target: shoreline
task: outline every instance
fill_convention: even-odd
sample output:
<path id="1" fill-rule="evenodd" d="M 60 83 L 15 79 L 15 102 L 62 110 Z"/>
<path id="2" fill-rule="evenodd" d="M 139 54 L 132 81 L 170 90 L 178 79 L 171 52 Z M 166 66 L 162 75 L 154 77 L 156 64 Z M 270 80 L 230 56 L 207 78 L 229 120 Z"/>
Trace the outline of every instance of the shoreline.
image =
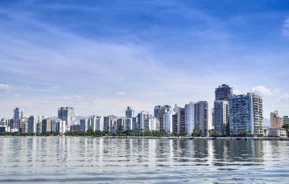
<path id="1" fill-rule="evenodd" d="M 63 138 L 74 138 L 78 137 L 93 138 L 97 138 L 116 139 L 162 139 L 181 140 L 274 140 L 285 141 L 289 141 L 289 137 L 163 137 L 145 136 L 0 136 L 0 138 L 45 138 L 56 138 L 54 137 Z"/>

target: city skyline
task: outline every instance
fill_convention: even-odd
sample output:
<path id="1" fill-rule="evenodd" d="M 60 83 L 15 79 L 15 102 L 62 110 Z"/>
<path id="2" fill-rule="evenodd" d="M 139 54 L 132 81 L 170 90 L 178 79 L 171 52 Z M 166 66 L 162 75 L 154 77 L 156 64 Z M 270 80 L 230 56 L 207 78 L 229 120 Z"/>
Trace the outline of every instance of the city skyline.
<path id="1" fill-rule="evenodd" d="M 123 114 L 123 110 L 128 104 L 138 111 L 151 111 L 156 104 L 184 105 L 190 102 L 206 100 L 213 106 L 215 87 L 224 83 L 233 86 L 235 94 L 245 94 L 250 91 L 262 96 L 264 104 L 264 117 L 269 120 L 271 112 L 278 110 L 280 115 L 287 115 L 289 111 L 289 93 L 287 65 L 289 58 L 287 50 L 289 43 L 289 23 L 288 4 L 281 1 L 253 1 L 247 2 L 226 0 L 221 3 L 214 1 L 209 2 L 197 1 L 142 1 L 74 2 L 67 4 L 64 0 L 40 1 L 30 1 L 2 0 L 0 4 L 0 21 L 1 25 L 0 36 L 1 45 L 0 64 L 0 117 L 12 117 L 11 108 L 20 107 L 30 114 L 54 116 L 58 107 L 65 106 L 75 107 L 78 115 L 87 116 L 93 114 L 107 115 L 112 112 L 118 115 Z M 232 4 L 238 4 L 237 8 Z"/>

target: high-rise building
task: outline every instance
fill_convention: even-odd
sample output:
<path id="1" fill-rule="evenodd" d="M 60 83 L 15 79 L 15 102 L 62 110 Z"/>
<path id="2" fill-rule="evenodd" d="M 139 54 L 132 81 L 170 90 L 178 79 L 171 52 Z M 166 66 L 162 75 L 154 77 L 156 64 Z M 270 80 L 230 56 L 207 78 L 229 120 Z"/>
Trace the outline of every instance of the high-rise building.
<path id="1" fill-rule="evenodd" d="M 149 117 L 149 118 L 145 120 L 144 131 L 158 131 L 159 123 L 158 119 L 154 117 Z"/>
<path id="2" fill-rule="evenodd" d="M 233 90 L 229 85 L 223 84 L 222 85 L 217 88 L 216 87 L 215 94 L 215 100 L 227 100 L 229 101 L 233 96 Z"/>
<path id="3" fill-rule="evenodd" d="M 151 117 L 151 115 L 147 112 L 141 111 L 138 115 L 138 132 L 143 132 L 145 128 L 144 126 L 145 124 L 145 120 Z"/>
<path id="4" fill-rule="evenodd" d="M 133 117 L 132 120 L 132 131 L 134 132 L 138 132 L 139 128 L 138 130 L 138 123 L 139 125 L 138 120 L 138 115 L 137 117 Z"/>
<path id="5" fill-rule="evenodd" d="M 127 131 L 132 131 L 133 129 L 133 125 L 132 118 L 127 118 L 125 119 L 125 123 L 124 130 Z"/>
<path id="6" fill-rule="evenodd" d="M 111 132 L 113 128 L 113 123 L 117 118 L 117 117 L 113 115 L 109 115 L 109 116 L 104 117 L 104 125 L 103 129 L 106 131 L 107 131 Z"/>
<path id="7" fill-rule="evenodd" d="M 84 118 L 80 120 L 80 131 L 85 132 L 87 132 L 89 129 L 89 120 L 90 119 Z"/>
<path id="8" fill-rule="evenodd" d="M 283 119 L 280 115 L 279 117 L 278 111 L 274 111 L 276 112 L 272 112 L 270 115 L 270 118 L 271 128 L 282 128 L 283 123 Z"/>
<path id="9" fill-rule="evenodd" d="M 104 117 L 98 117 L 96 121 L 96 130 L 103 131 L 104 131 Z"/>
<path id="10" fill-rule="evenodd" d="M 62 107 L 58 109 L 58 119 L 59 119 L 65 122 L 67 124 L 65 125 L 66 131 L 70 131 L 70 126 L 75 124 L 76 119 L 75 116 L 75 111 L 73 107 Z M 62 126 L 64 126 L 63 124 Z"/>
<path id="11" fill-rule="evenodd" d="M 19 125 L 19 130 L 22 134 L 23 133 L 27 133 L 28 130 L 26 130 L 26 132 L 25 131 L 25 124 L 28 124 L 28 118 L 26 117 L 22 117 L 19 122 L 20 122 Z"/>
<path id="12" fill-rule="evenodd" d="M 126 111 L 125 112 L 125 118 L 130 118 L 134 117 L 134 110 L 129 106 L 128 106 Z"/>
<path id="13" fill-rule="evenodd" d="M 214 125 L 214 130 L 219 132 L 223 135 L 227 135 L 229 131 L 229 103 L 228 101 L 218 100 L 214 102 L 214 121 L 213 119 Z"/>
<path id="14" fill-rule="evenodd" d="M 163 105 L 165 106 L 156 106 L 154 110 L 154 115 L 158 120 L 160 123 L 160 130 L 164 130 L 163 116 L 165 112 L 166 113 L 167 111 L 171 111 L 171 106 L 167 105 Z"/>
<path id="15" fill-rule="evenodd" d="M 162 106 L 158 105 L 159 106 L 155 106 L 154 111 L 154 117 L 157 118 L 158 118 L 160 112 L 162 108 Z"/>
<path id="16" fill-rule="evenodd" d="M 252 93 L 248 93 L 247 95 L 239 95 L 235 96 L 230 100 L 229 105 L 229 112 L 230 132 L 233 134 L 237 134 L 241 131 L 246 131 L 251 134 L 260 135 L 258 134 L 263 134 L 263 102 L 261 97 L 256 95 Z"/>
<path id="17" fill-rule="evenodd" d="M 125 119 L 123 118 L 119 118 L 117 119 L 117 123 L 116 127 L 117 131 L 121 131 L 120 132 L 124 131 Z"/>
<path id="18" fill-rule="evenodd" d="M 172 115 L 174 116 L 172 117 L 173 119 L 173 133 L 178 133 L 178 114 L 176 113 Z"/>
<path id="19" fill-rule="evenodd" d="M 185 112 L 185 108 L 178 108 L 178 114 L 177 112 L 178 116 L 178 133 L 180 134 L 184 134 L 182 133 L 186 132 L 186 123 Z"/>
<path id="20" fill-rule="evenodd" d="M 42 120 L 42 133 L 48 133 L 52 132 L 52 125 L 51 127 L 52 123 L 52 120 L 50 118 L 46 118 Z"/>
<path id="21" fill-rule="evenodd" d="M 208 136 L 210 131 L 211 125 L 212 122 L 210 118 L 211 116 L 210 108 L 207 101 L 202 101 L 195 103 L 194 109 L 194 113 L 195 129 L 199 131 L 200 135 L 204 136 Z"/>
<path id="22" fill-rule="evenodd" d="M 164 130 L 166 134 L 170 134 L 173 133 L 173 114 L 172 110 L 168 110 L 170 111 L 166 111 L 163 115 L 163 118 Z"/>
<path id="23" fill-rule="evenodd" d="M 13 126 L 12 128 L 16 130 L 16 128 L 19 132 L 20 130 L 20 120 L 23 116 L 23 111 L 21 109 L 17 107 L 17 109 L 16 107 L 14 111 L 13 122 Z"/>
<path id="24" fill-rule="evenodd" d="M 283 125 L 288 125 L 289 123 L 289 117 L 288 116 L 284 116 L 283 119 Z"/>
<path id="25" fill-rule="evenodd" d="M 30 116 L 28 119 L 28 133 L 37 133 L 37 129 L 38 117 L 36 116 Z"/>
<path id="26" fill-rule="evenodd" d="M 52 118 L 51 123 L 51 132 L 58 132 L 59 131 L 58 128 L 58 121 L 57 120 L 53 120 Z"/>
<path id="27" fill-rule="evenodd" d="M 60 119 L 58 120 L 58 124 L 59 128 L 58 126 L 59 133 L 60 135 L 64 135 L 67 131 L 67 123 L 64 121 Z M 69 129 L 70 131 L 70 126 Z"/>
<path id="28" fill-rule="evenodd" d="M 191 102 L 191 103 L 185 105 L 185 123 L 187 135 L 191 135 L 192 131 L 193 133 L 195 123 L 194 110 L 195 103 Z"/>

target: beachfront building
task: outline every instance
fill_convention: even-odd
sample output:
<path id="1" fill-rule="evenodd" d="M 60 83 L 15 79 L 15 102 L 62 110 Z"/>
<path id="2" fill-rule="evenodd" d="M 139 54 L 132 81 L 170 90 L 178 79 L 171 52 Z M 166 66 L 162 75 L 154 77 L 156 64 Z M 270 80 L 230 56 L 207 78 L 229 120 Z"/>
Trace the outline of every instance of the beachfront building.
<path id="1" fill-rule="evenodd" d="M 252 93 L 248 93 L 247 95 L 239 95 L 235 96 L 230 100 L 229 105 L 229 112 L 230 132 L 233 134 L 239 134 L 240 131 L 247 131 L 248 133 L 258 135 L 263 134 L 263 102 L 261 97 L 256 95 Z"/>
<path id="2" fill-rule="evenodd" d="M 195 103 L 191 102 L 190 103 L 185 105 L 185 124 L 187 135 L 191 135 L 192 131 L 193 133 L 195 123 L 195 119 L 194 115 L 195 111 L 194 109 Z"/>
<path id="3" fill-rule="evenodd" d="M 271 112 L 270 116 L 270 120 L 271 128 L 282 128 L 283 123 L 283 119 L 280 115 L 279 117 L 278 111 L 274 111 L 276 112 Z"/>
<path id="4" fill-rule="evenodd" d="M 71 125 L 74 125 L 76 121 L 75 115 L 75 111 L 73 107 L 62 107 L 58 109 L 58 119 L 64 121 L 62 122 L 66 122 L 65 128 L 66 130 L 64 131 L 70 131 L 70 130 Z"/>
<path id="5" fill-rule="evenodd" d="M 221 133 L 223 135 L 227 135 L 229 131 L 229 103 L 228 101 L 220 100 L 216 100 L 214 103 L 214 117 L 213 115 L 214 121 L 213 119 L 214 125 L 214 130 Z"/>

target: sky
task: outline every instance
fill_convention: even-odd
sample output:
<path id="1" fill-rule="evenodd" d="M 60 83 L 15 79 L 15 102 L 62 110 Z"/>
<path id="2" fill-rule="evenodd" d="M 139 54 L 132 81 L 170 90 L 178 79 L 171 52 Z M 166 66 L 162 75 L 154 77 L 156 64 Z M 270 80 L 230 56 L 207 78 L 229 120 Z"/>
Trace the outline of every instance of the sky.
<path id="1" fill-rule="evenodd" d="M 93 1 L 63 0 L 0 0 L 0 117 L 11 118 L 15 107 L 23 108 L 25 116 L 35 115 L 56 116 L 58 108 L 62 106 L 73 106 L 78 116 L 96 115 L 105 116 L 111 114 L 123 117 L 126 106 L 131 106 L 137 113 L 142 110 L 152 112 L 155 105 L 176 104 L 183 106 L 188 103 L 206 100 L 213 106 L 215 88 L 222 84 L 228 84 L 233 87 L 235 95 L 253 92 L 263 97 L 264 105 L 264 117 L 269 118 L 270 112 L 278 110 L 280 115 L 289 115 L 289 4 L 287 0 L 156 0 L 134 0 L 103 0 Z"/>

